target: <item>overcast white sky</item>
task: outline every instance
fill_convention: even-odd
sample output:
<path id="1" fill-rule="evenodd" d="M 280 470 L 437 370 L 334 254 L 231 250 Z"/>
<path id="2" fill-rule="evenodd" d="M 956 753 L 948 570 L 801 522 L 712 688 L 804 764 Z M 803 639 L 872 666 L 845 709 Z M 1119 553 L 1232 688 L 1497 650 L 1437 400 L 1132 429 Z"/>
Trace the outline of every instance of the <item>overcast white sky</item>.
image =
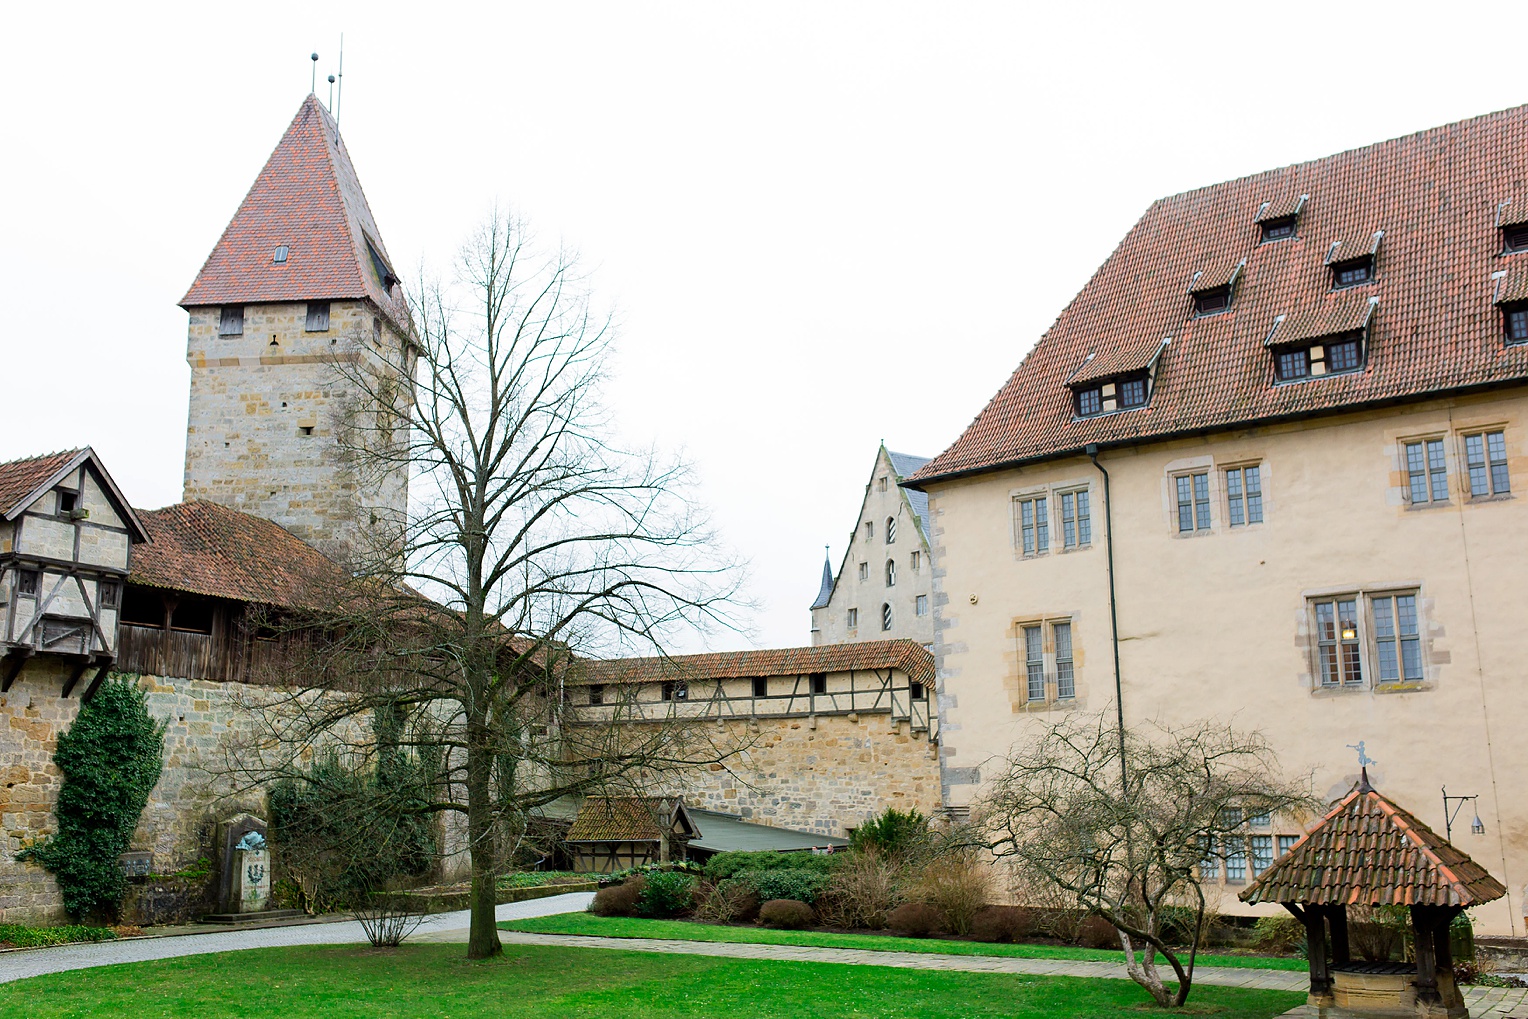
<path id="1" fill-rule="evenodd" d="M 583 253 L 601 294 L 618 305 L 623 337 L 613 404 L 628 435 L 688 452 L 722 535 L 752 561 L 755 645 L 804 645 L 826 543 L 837 565 L 880 439 L 895 450 L 932 456 L 951 443 L 1153 198 L 1528 101 L 1520 59 L 1528 4 L 1179 4 L 613 3 L 367 4 L 25 5 L 8 10 L 0 55 L 5 137 L 0 165 L 0 294 L 4 299 L 0 460 L 91 443 L 137 506 L 156 507 L 179 499 L 188 388 L 182 295 L 308 90 L 311 50 L 320 52 L 320 98 L 346 33 L 342 129 L 389 250 L 401 268 L 442 263 L 496 198 Z"/>

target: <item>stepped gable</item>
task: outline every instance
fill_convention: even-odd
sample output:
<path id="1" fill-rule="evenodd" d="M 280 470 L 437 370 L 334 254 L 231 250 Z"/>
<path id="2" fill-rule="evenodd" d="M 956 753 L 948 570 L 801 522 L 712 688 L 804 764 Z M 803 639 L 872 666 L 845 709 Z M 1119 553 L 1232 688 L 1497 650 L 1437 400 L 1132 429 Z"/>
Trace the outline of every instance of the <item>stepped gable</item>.
<path id="1" fill-rule="evenodd" d="M 390 259 L 335 121 L 314 96 L 309 94 L 181 302 L 182 307 L 340 299 L 370 299 L 406 331 L 407 316 Z M 287 248 L 285 261 L 275 261 L 278 247 Z"/>
<path id="2" fill-rule="evenodd" d="M 1089 444 L 1112 446 L 1331 412 L 1528 379 L 1528 345 L 1504 344 L 1497 274 L 1505 271 L 1513 281 L 1528 253 L 1503 254 L 1502 228 L 1520 208 L 1528 215 L 1528 105 L 1164 198 L 1154 202 L 956 442 L 911 478 L 911 485 L 1079 453 Z M 1294 324 L 1354 319 L 1353 300 L 1378 298 L 1367 323 L 1367 356 L 1363 370 L 1275 386 L 1268 342 L 1280 315 Z M 1151 349 L 1167 338 L 1146 407 L 1079 418 L 1069 385 L 1088 362 Z M 1229 309 L 1195 318 L 1192 293 L 1195 274 L 1241 263 Z M 1360 243 L 1375 252 L 1374 278 L 1361 286 L 1334 291 L 1328 256 L 1340 241 L 1339 252 Z M 1277 213 L 1296 214 L 1294 236 L 1264 242 L 1260 222 Z"/>
<path id="3" fill-rule="evenodd" d="M 1359 785 L 1332 809 L 1321 822 L 1238 896 L 1247 903 L 1300 903 L 1358 905 L 1417 905 L 1470 907 L 1505 896 L 1506 888 L 1466 854 L 1371 787 L 1365 774 Z"/>
<path id="4" fill-rule="evenodd" d="M 207 501 L 196 500 L 138 513 L 152 539 L 150 543 L 134 549 L 129 578 L 131 584 L 275 606 L 320 608 L 333 603 L 322 597 L 322 590 L 340 588 L 347 579 L 340 566 L 278 524 Z"/>
<path id="5" fill-rule="evenodd" d="M 616 659 L 587 662 L 585 679 L 594 682 L 636 682 L 675 679 L 717 679 L 778 676 L 797 676 L 818 673 L 899 669 L 913 681 L 932 687 L 934 680 L 933 654 L 913 640 L 898 640 L 678 656 Z"/>

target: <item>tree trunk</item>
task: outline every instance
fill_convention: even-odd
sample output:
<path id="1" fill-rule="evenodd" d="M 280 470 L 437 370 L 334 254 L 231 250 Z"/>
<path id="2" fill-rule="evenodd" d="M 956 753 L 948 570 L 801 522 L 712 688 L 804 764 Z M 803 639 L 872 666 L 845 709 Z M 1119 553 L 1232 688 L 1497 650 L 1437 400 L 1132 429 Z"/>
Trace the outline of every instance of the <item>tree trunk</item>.
<path id="1" fill-rule="evenodd" d="M 1148 942 L 1145 949 L 1145 953 L 1141 961 L 1136 961 L 1134 945 L 1130 935 L 1121 929 L 1119 935 L 1125 955 L 1127 971 L 1131 978 L 1146 990 L 1160 1007 L 1170 1007 L 1175 1004 L 1174 995 L 1167 990 L 1154 964 L 1155 947 Z"/>
<path id="2" fill-rule="evenodd" d="M 487 726 L 480 709 L 474 705 L 469 711 L 467 729 L 467 812 L 471 875 L 470 930 L 467 955 L 469 959 L 485 959 L 502 954 L 503 949 L 497 933 L 496 920 L 496 884 L 497 872 L 490 782 L 493 759 Z"/>

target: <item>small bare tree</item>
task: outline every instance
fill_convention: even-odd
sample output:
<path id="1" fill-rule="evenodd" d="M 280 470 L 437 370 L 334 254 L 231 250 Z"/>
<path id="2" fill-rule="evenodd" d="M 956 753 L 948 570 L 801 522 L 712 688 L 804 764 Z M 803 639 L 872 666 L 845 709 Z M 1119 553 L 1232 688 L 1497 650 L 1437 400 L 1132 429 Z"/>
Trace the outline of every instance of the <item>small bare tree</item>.
<path id="1" fill-rule="evenodd" d="M 634 726 L 620 712 L 593 721 L 568 702 L 565 683 L 587 655 L 659 653 L 678 629 L 731 626 L 741 571 L 718 547 L 689 499 L 684 463 L 617 447 L 599 398 L 613 335 L 570 256 L 537 254 L 520 222 L 494 213 L 462 250 L 454 280 L 417 287 L 411 339 L 400 350 L 381 350 L 362 337 L 339 369 L 353 402 L 341 440 L 346 464 L 361 491 L 379 491 L 401 469 L 413 472 L 407 521 L 373 510 L 369 541 L 353 549 L 348 578 L 331 590 L 314 591 L 311 612 L 283 616 L 285 656 L 272 683 L 303 684 L 267 706 L 232 764 L 253 779 L 316 781 L 306 759 L 316 743 L 355 762 L 372 751 L 356 734 L 382 709 L 399 719 L 395 746 L 429 774 L 393 806 L 462 819 L 471 875 L 470 959 L 502 952 L 494 917 L 498 870 L 539 808 L 572 794 L 640 791 L 656 774 L 723 761 L 735 751 L 728 733 L 671 717 Z"/>
<path id="2" fill-rule="evenodd" d="M 1013 751 L 979 809 L 986 844 L 997 857 L 1011 859 L 1027 881 L 1055 888 L 1086 913 L 1099 916 L 1117 927 L 1129 975 L 1162 1006 L 1182 1006 L 1191 991 L 1195 960 L 1205 925 L 1206 897 L 1198 867 L 1229 838 L 1246 838 L 1246 817 L 1304 811 L 1313 806 L 1309 796 L 1280 778 L 1276 758 L 1262 737 L 1210 722 L 1176 728 L 1153 726 L 1123 735 L 1108 718 L 1079 716 L 1045 730 Z M 1169 923 L 1175 911 L 1186 909 L 1194 919 L 1187 954 L 1170 942 Z M 1171 968 L 1178 987 L 1169 991 L 1155 962 L 1159 952 Z"/>

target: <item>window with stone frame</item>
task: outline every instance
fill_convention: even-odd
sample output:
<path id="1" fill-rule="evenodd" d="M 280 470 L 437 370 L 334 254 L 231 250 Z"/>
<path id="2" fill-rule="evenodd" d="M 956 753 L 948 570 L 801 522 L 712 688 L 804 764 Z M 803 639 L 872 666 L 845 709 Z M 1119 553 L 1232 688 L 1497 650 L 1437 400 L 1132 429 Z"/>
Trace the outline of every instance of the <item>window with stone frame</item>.
<path id="1" fill-rule="evenodd" d="M 1418 591 L 1412 590 L 1367 592 L 1316 598 L 1311 601 L 1317 653 L 1316 674 L 1318 687 L 1332 689 L 1394 686 L 1420 683 L 1425 680 L 1423 629 Z"/>
<path id="2" fill-rule="evenodd" d="M 1025 557 L 1046 554 L 1049 550 L 1048 497 L 1044 494 L 1019 497 L 1015 499 L 1015 523 L 1017 544 Z"/>
<path id="3" fill-rule="evenodd" d="M 1225 468 L 1224 473 L 1227 504 L 1227 522 L 1230 527 L 1239 527 L 1263 522 L 1263 502 L 1261 469 L 1258 463 Z"/>
<path id="4" fill-rule="evenodd" d="M 1023 659 L 1025 704 L 1072 701 L 1076 695 L 1072 624 L 1070 619 L 1058 618 L 1018 624 L 1018 636 Z"/>
<path id="5" fill-rule="evenodd" d="M 1301 837 L 1297 835 L 1277 835 L 1277 852 L 1279 857 L 1281 857 L 1291 850 Z"/>
<path id="6" fill-rule="evenodd" d="M 858 579 L 863 582 L 868 580 L 869 572 L 869 566 L 868 562 L 860 562 L 858 568 Z"/>
<path id="7" fill-rule="evenodd" d="M 1212 525 L 1207 471 L 1196 471 L 1175 475 L 1173 479 L 1177 520 L 1178 533 L 1191 533 L 1208 532 Z"/>
<path id="8" fill-rule="evenodd" d="M 895 517 L 891 516 L 886 519 L 885 526 L 885 543 L 889 545 L 895 543 L 897 530 L 897 522 Z"/>
<path id="9" fill-rule="evenodd" d="M 858 625 L 858 612 L 857 608 L 848 608 L 846 615 L 846 626 L 850 629 L 855 629 Z"/>
<path id="10" fill-rule="evenodd" d="M 1274 859 L 1274 850 L 1273 835 L 1253 835 L 1248 838 L 1252 876 L 1257 877 L 1273 865 Z"/>
<path id="11" fill-rule="evenodd" d="M 888 559 L 885 563 L 885 586 L 889 588 L 895 586 L 896 582 L 896 564 L 894 559 Z"/>
<path id="12" fill-rule="evenodd" d="M 910 566 L 913 571 L 917 572 L 921 570 L 922 560 L 922 554 L 920 550 L 915 550 L 910 553 Z"/>
<path id="13" fill-rule="evenodd" d="M 890 631 L 893 626 L 893 611 L 892 606 L 888 603 L 883 603 L 881 610 L 881 627 L 882 631 Z"/>
<path id="14" fill-rule="evenodd" d="M 1445 439 L 1440 436 L 1403 441 L 1402 446 L 1408 485 L 1408 501 L 1412 506 L 1448 503 L 1448 484 Z"/>
<path id="15" fill-rule="evenodd" d="M 1504 430 L 1492 430 L 1464 434 L 1465 459 L 1468 476 L 1470 498 L 1477 499 L 1505 495 L 1511 492 Z"/>
<path id="16" fill-rule="evenodd" d="M 916 596 L 915 601 L 915 615 L 919 617 L 927 616 L 928 612 L 928 596 L 921 594 Z"/>
<path id="17" fill-rule="evenodd" d="M 1202 881 L 1209 883 L 1218 883 L 1220 878 L 1220 862 L 1214 840 L 1209 837 L 1201 837 L 1200 842 L 1201 855 L 1198 869 Z"/>
<path id="18" fill-rule="evenodd" d="M 873 522 L 867 520 L 863 525 L 865 541 L 873 540 Z"/>
<path id="19" fill-rule="evenodd" d="M 1062 492 L 1057 495 L 1060 503 L 1063 544 L 1063 548 L 1070 549 L 1091 545 L 1091 522 L 1089 492 L 1087 488 Z"/>

